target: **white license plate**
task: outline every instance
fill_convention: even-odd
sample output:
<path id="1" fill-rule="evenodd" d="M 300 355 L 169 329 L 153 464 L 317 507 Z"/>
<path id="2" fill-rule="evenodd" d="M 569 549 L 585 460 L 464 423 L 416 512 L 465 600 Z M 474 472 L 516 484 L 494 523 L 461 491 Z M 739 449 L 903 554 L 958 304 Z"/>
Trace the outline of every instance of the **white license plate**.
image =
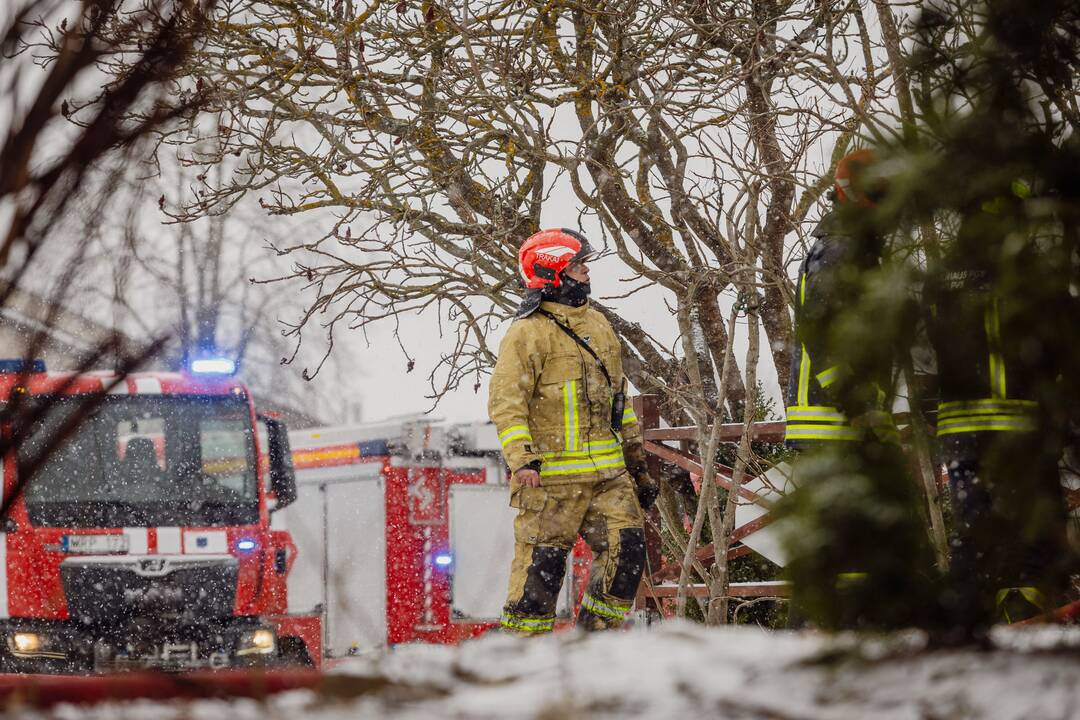
<path id="1" fill-rule="evenodd" d="M 70 553 L 116 553 L 127 552 L 129 548 L 129 538 L 125 535 L 117 534 L 109 535 L 64 535 L 62 545 L 64 551 Z"/>
<path id="2" fill-rule="evenodd" d="M 167 643 L 153 647 L 140 654 L 133 654 L 122 651 L 107 662 L 96 661 L 99 670 L 164 669 L 170 670 L 207 668 L 212 669 L 224 669 L 230 666 L 230 656 L 224 651 L 215 651 L 203 656 L 197 643 Z"/>

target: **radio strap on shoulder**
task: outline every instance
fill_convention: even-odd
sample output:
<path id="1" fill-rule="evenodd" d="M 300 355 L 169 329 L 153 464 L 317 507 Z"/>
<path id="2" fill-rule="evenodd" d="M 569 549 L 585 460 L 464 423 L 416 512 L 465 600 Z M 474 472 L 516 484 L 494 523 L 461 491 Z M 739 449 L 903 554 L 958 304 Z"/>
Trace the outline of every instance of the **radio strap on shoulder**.
<path id="1" fill-rule="evenodd" d="M 606 367 L 596 352 L 574 331 L 549 312 L 543 309 L 538 309 L 537 312 L 543 315 L 551 320 L 565 333 L 593 357 L 610 387 L 614 388 L 612 380 Z"/>
<path id="2" fill-rule="evenodd" d="M 570 327 L 559 321 L 552 313 L 538 308 L 537 312 L 552 320 L 558 327 L 581 347 L 592 356 L 612 391 L 612 404 L 610 424 L 613 432 L 621 444 L 622 440 L 621 430 L 623 422 L 623 415 L 625 408 L 625 392 L 623 388 L 615 388 L 607 368 L 596 352 L 579 336 Z"/>

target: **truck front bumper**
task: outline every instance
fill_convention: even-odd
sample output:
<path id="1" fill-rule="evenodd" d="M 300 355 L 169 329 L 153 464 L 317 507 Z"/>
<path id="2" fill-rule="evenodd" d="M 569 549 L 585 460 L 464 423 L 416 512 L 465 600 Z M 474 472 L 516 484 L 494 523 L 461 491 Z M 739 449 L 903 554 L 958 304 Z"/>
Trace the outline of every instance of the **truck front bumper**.
<path id="1" fill-rule="evenodd" d="M 273 626 L 262 623 L 258 618 L 236 618 L 203 624 L 178 626 L 163 622 L 137 621 L 123 627 L 100 628 L 69 621 L 44 621 L 36 620 L 4 621 L 1 627 L 0 659 L 3 671 L 22 673 L 69 673 L 108 672 L 151 669 L 176 672 L 185 670 L 276 665 L 279 658 L 279 644 Z"/>

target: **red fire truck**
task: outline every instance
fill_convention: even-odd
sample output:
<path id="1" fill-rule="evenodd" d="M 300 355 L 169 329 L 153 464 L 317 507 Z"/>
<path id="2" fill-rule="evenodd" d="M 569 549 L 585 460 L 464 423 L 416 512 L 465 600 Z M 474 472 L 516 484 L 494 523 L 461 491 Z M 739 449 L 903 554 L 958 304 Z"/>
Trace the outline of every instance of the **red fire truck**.
<path id="1" fill-rule="evenodd" d="M 68 374 L 47 372 L 40 361 L 27 369 L 20 361 L 0 361 L 0 402 L 9 403 L 17 393 L 24 409 L 42 408 L 24 441 L 4 458 L 3 493 L 11 502 L 0 531 L 0 670 L 10 672 L 58 672 L 152 668 L 175 670 L 321 661 L 320 616 L 287 614 L 287 579 L 297 551 L 287 531 L 270 529 L 270 515 L 296 498 L 286 426 L 272 417 L 257 415 L 249 390 L 230 376 L 231 363 L 207 360 L 184 373 L 139 373 L 120 379 L 109 373 Z M 42 462 L 31 461 L 76 412 L 86 416 Z"/>
<path id="2" fill-rule="evenodd" d="M 291 610 L 323 614 L 324 648 L 329 657 L 338 657 L 405 642 L 453 643 L 485 632 L 497 623 L 505 597 L 513 549 L 513 518 L 497 434 L 490 423 L 448 425 L 423 419 L 404 419 L 371 424 L 299 430 L 290 433 L 298 486 L 298 501 L 274 519 L 288 528 L 299 549 L 299 559 L 289 580 Z M 584 590 L 590 559 L 587 548 L 581 541 L 571 560 L 557 608 L 566 623 Z"/>

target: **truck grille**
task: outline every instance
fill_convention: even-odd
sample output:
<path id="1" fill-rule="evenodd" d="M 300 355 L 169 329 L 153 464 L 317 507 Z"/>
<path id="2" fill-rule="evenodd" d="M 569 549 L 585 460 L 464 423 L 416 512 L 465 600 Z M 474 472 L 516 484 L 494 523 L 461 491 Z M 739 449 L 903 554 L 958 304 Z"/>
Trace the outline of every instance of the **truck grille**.
<path id="1" fill-rule="evenodd" d="M 92 625 L 115 625 L 127 622 L 136 617 L 159 617 L 173 619 L 207 619 L 230 617 L 233 612 L 237 583 L 237 559 L 228 555 L 198 556 L 92 556 L 65 559 L 61 565 L 61 575 L 71 619 Z"/>

